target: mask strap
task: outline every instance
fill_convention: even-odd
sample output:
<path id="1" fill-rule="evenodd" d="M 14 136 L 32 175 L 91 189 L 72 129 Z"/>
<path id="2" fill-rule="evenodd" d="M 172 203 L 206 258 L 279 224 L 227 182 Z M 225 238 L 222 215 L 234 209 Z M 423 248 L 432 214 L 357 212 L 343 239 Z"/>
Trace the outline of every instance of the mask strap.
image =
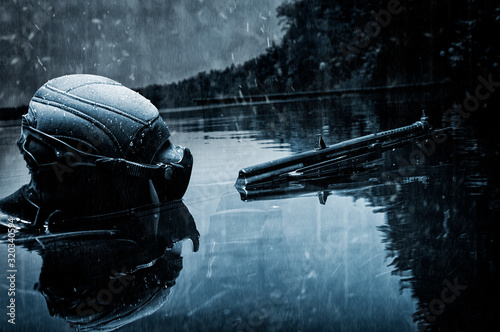
<path id="1" fill-rule="evenodd" d="M 101 158 L 95 161 L 95 166 L 115 173 L 131 175 L 136 177 L 150 179 L 162 178 L 166 180 L 170 180 L 175 168 L 185 169 L 182 165 L 167 163 L 169 164 L 159 163 L 155 165 L 150 165 L 133 162 L 124 159 L 116 158 Z"/>
<path id="2" fill-rule="evenodd" d="M 69 167 L 85 166 L 92 167 L 96 167 L 120 174 L 125 174 L 140 178 L 153 179 L 162 178 L 166 180 L 170 180 L 175 168 L 184 169 L 182 165 L 171 163 L 166 164 L 160 163 L 153 165 L 129 161 L 125 159 L 104 157 L 87 153 L 74 148 L 66 143 L 29 126 L 22 126 L 29 136 L 30 135 L 54 148 L 56 156 L 61 161 L 57 161 L 47 164 L 39 164 L 29 151 L 25 149 L 24 145 L 27 135 L 23 133 L 25 138 L 20 144 L 23 153 L 27 153 L 37 163 L 38 167 L 52 167 L 60 162 L 63 166 L 68 158 L 77 160 L 80 159 L 80 161 L 72 163 Z"/>

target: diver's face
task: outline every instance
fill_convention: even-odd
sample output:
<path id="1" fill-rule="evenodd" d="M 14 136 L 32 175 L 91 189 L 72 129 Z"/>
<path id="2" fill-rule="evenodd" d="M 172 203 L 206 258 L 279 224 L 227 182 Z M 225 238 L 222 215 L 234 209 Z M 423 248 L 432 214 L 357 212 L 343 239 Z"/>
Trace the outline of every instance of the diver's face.
<path id="1" fill-rule="evenodd" d="M 47 210 L 60 210 L 72 215 L 91 215 L 102 213 L 114 212 L 151 203 L 151 199 L 149 195 L 148 182 L 143 179 L 129 176 L 122 176 L 102 171 L 89 167 L 77 167 L 79 168 L 62 170 L 48 168 L 38 169 L 31 171 L 31 181 L 28 187 L 35 193 L 34 203 Z"/>

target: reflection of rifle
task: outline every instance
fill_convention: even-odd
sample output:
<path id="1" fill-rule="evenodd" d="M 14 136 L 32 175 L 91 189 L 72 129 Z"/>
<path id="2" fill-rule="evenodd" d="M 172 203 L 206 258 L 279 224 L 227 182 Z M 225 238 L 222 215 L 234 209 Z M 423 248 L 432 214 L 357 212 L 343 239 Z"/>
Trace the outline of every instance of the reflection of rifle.
<path id="1" fill-rule="evenodd" d="M 330 176 L 341 175 L 346 171 L 365 167 L 364 163 L 379 158 L 383 152 L 405 144 L 413 140 L 428 136 L 432 130 L 424 113 L 420 120 L 411 125 L 378 133 L 372 134 L 338 143 L 327 147 L 322 139 L 321 135 L 317 135 L 317 142 L 314 150 L 249 167 L 240 170 L 235 186 L 241 194 L 253 190 L 260 190 L 267 189 L 275 184 L 298 180 L 315 180 Z"/>

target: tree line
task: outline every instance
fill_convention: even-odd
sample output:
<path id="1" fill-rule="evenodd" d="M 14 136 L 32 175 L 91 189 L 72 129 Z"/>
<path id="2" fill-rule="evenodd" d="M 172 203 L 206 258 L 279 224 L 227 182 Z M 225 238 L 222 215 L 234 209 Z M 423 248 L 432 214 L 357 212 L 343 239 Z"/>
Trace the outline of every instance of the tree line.
<path id="1" fill-rule="evenodd" d="M 199 73 L 195 76 L 172 84 L 148 86 L 137 90 L 160 108 L 180 107 L 195 105 L 195 99 L 288 93 L 310 91 L 322 91 L 341 88 L 376 86 L 388 86 L 448 80 L 463 94 L 464 89 L 471 88 L 478 74 L 498 73 L 500 60 L 500 40 L 494 37 L 495 32 L 500 31 L 500 3 L 492 0 L 426 0 L 422 1 L 398 0 L 355 1 L 343 0 L 297 0 L 284 3 L 277 8 L 277 16 L 284 31 L 280 44 L 273 44 L 261 55 L 242 64 L 231 66 L 225 69 Z"/>

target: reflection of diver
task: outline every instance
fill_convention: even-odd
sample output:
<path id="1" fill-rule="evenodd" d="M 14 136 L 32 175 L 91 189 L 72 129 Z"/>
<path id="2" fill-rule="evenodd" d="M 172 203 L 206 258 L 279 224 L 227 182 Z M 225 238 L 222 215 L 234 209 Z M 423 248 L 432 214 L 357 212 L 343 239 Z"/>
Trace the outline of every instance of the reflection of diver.
<path id="1" fill-rule="evenodd" d="M 121 227 L 105 232 L 88 231 L 67 233 L 56 235 L 43 235 L 26 240 L 18 239 L 28 248 L 39 252 L 43 260 L 39 281 L 36 287 L 45 297 L 50 314 L 62 317 L 78 330 L 113 330 L 155 312 L 163 305 L 182 268 L 181 245 L 180 241 L 186 238 L 191 238 L 196 252 L 199 246 L 199 234 L 193 219 L 186 206 L 180 201 L 159 205 L 151 209 L 139 209 L 125 215 L 116 214 L 108 219 Z M 157 224 L 155 228 L 148 227 Z"/>
<path id="2" fill-rule="evenodd" d="M 41 228 L 49 221 L 70 216 L 92 215 L 122 210 L 127 208 L 181 198 L 187 188 L 192 168 L 192 156 L 189 150 L 173 145 L 169 139 L 170 133 L 158 111 L 149 101 L 135 92 L 110 79 L 92 75 L 70 75 L 51 80 L 39 89 L 31 100 L 28 113 L 23 116 L 21 137 L 18 143 L 31 174 L 31 182 L 0 202 L 0 210 L 26 221 L 26 225 Z"/>

